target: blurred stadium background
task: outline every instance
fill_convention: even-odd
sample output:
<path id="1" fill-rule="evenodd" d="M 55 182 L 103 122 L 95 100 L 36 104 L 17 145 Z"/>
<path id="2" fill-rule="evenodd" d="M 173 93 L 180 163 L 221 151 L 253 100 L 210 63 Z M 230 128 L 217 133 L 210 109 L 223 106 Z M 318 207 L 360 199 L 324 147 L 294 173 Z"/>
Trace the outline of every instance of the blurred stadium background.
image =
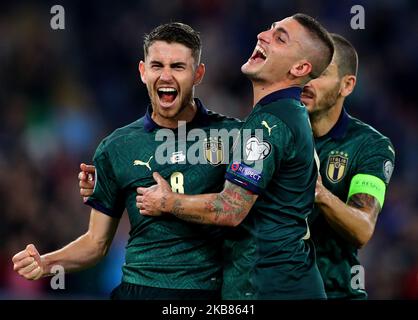
<path id="1" fill-rule="evenodd" d="M 213 110 L 243 119 L 251 111 L 251 85 L 240 72 L 240 66 L 248 58 L 254 47 L 257 33 L 269 27 L 272 22 L 297 12 L 303 12 L 318 18 L 329 30 L 346 36 L 358 49 L 360 59 L 359 80 L 356 90 L 348 100 L 347 106 L 350 113 L 370 124 L 392 139 L 397 152 L 395 171 L 373 239 L 361 252 L 362 262 L 366 269 L 366 285 L 371 299 L 418 299 L 418 117 L 416 85 L 418 70 L 418 4 L 413 0 L 351 1 L 205 0 L 201 1 L 183 0 L 153 1 L 88 1 L 12 1 L 0 4 L 0 204 L 0 299 L 38 299 L 83 298 L 106 299 L 111 289 L 119 283 L 129 225 L 124 217 L 108 257 L 95 268 L 66 277 L 66 289 L 53 291 L 49 287 L 49 279 L 30 283 L 13 274 L 11 256 L 29 243 L 34 243 L 42 253 L 59 248 L 86 231 L 90 209 L 83 205 L 78 193 L 77 175 L 81 161 L 89 163 L 100 140 L 116 128 L 141 117 L 148 102 L 147 93 L 138 76 L 137 63 L 142 57 L 142 35 L 161 23 L 182 20 L 201 32 L 204 48 L 202 56 L 208 70 L 203 83 L 197 90 L 197 95 Z M 65 7 L 66 30 L 55 31 L 50 28 L 50 9 L 56 3 Z M 350 8 L 357 4 L 363 5 L 366 13 L 366 30 L 352 30 Z"/>

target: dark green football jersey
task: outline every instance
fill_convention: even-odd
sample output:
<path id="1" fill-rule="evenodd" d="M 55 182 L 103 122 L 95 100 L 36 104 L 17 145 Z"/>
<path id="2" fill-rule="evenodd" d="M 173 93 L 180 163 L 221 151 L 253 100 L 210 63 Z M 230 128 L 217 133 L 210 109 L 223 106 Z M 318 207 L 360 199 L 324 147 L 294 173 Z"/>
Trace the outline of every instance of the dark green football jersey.
<path id="1" fill-rule="evenodd" d="M 315 139 L 316 147 L 321 163 L 320 169 L 323 185 L 343 202 L 347 202 L 350 188 L 355 188 L 354 193 L 368 193 L 367 188 L 374 187 L 369 189 L 372 193 L 376 192 L 375 187 L 379 187 L 379 179 L 381 186 L 379 192 L 384 192 L 389 181 L 394 167 L 394 161 L 395 155 L 393 146 L 388 138 L 384 136 L 368 125 L 350 116 L 343 110 L 337 123 L 325 136 Z M 358 273 L 352 267 L 360 265 L 357 253 L 357 248 L 346 241 L 334 231 L 326 221 L 324 216 L 316 209 L 314 215 L 315 219 L 311 225 L 312 237 L 316 246 L 317 262 L 323 278 L 328 298 L 343 298 L 362 299 L 367 298 L 366 291 L 356 281 L 352 282 L 353 276 Z M 364 186 L 355 186 L 356 181 Z"/>
<path id="2" fill-rule="evenodd" d="M 197 98 L 198 111 L 192 122 L 187 123 L 187 135 L 195 128 L 203 129 L 209 139 L 200 141 L 203 147 L 205 164 L 190 164 L 186 158 L 191 147 L 196 141 L 188 141 L 180 135 L 181 129 L 175 130 L 175 139 L 172 143 L 166 139 L 162 141 L 156 136 L 162 132 L 150 116 L 150 111 L 142 118 L 125 127 L 118 129 L 102 141 L 94 155 L 97 176 L 93 195 L 88 199 L 88 204 L 107 215 L 120 218 L 126 207 L 131 226 L 130 235 L 126 249 L 126 259 L 123 269 L 123 282 L 161 288 L 215 290 L 220 289 L 222 278 L 222 258 L 221 254 L 222 236 L 220 228 L 190 223 L 178 219 L 170 215 L 158 217 L 149 217 L 141 215 L 136 206 L 137 187 L 148 187 L 155 184 L 151 173 L 158 172 L 171 184 L 172 190 L 180 193 L 195 194 L 217 192 L 222 190 L 226 165 L 220 164 L 223 156 L 222 150 L 229 152 L 228 141 L 222 141 L 211 136 L 210 130 L 223 128 L 228 130 L 241 127 L 241 122 L 214 113 L 205 109 Z M 157 163 L 157 154 L 164 142 L 167 146 L 165 154 L 169 160 L 166 164 Z"/>
<path id="3" fill-rule="evenodd" d="M 224 246 L 226 263 L 224 273 L 224 282 L 221 295 L 226 299 L 307 299 L 326 298 L 322 280 L 315 261 L 315 255 L 307 226 L 307 218 L 311 213 L 313 208 L 317 169 L 314 159 L 314 142 L 306 108 L 299 102 L 301 88 L 289 88 L 272 93 L 260 100 L 240 130 L 245 150 L 243 158 L 232 162 L 227 170 L 226 176 L 227 180 L 260 195 L 245 220 L 229 234 Z M 262 136 L 250 134 L 248 138 L 244 138 L 249 132 L 258 130 L 262 131 Z"/>

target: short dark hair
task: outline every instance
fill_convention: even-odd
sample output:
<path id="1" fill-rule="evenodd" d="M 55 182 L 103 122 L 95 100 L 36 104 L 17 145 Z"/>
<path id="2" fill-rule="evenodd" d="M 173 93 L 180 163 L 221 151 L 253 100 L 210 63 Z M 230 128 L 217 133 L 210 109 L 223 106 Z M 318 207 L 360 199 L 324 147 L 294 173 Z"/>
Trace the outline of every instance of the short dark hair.
<path id="1" fill-rule="evenodd" d="M 168 43 L 178 43 L 183 45 L 192 50 L 192 55 L 197 65 L 200 62 L 201 48 L 202 47 L 201 40 L 199 33 L 189 26 L 189 25 L 177 22 L 173 22 L 169 23 L 160 25 L 155 28 L 149 33 L 144 36 L 144 52 L 145 58 L 148 54 L 148 50 L 151 45 L 156 41 L 164 41 Z"/>
<path id="2" fill-rule="evenodd" d="M 339 76 L 342 77 L 346 75 L 352 75 L 357 76 L 358 68 L 358 55 L 356 50 L 352 44 L 346 39 L 342 36 L 338 34 L 332 33 L 331 36 L 334 43 L 334 50 L 335 59 L 338 69 Z"/>
<path id="3" fill-rule="evenodd" d="M 313 55 L 312 62 L 312 70 L 310 76 L 312 78 L 319 77 L 322 73 L 327 67 L 331 61 L 333 56 L 334 51 L 334 47 L 333 42 L 329 34 L 325 28 L 316 20 L 310 16 L 305 14 L 297 13 L 292 16 L 299 24 L 303 26 L 308 33 L 317 44 L 316 46 L 319 50 L 319 54 Z"/>

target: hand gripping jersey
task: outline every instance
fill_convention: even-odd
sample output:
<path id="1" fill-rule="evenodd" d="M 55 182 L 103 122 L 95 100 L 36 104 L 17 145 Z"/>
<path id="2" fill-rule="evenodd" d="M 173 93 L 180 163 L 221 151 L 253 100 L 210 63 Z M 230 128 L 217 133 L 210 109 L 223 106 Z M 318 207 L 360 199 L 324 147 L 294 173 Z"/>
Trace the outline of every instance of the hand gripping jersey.
<path id="1" fill-rule="evenodd" d="M 229 150 L 230 141 L 223 141 L 217 136 L 210 136 L 213 129 L 238 130 L 241 124 L 238 120 L 228 118 L 212 112 L 204 108 L 200 101 L 196 99 L 197 113 L 193 120 L 186 124 L 188 136 L 193 129 L 202 129 L 206 136 L 201 139 L 183 139 L 179 133 L 182 129 L 174 130 L 173 139 L 162 139 L 158 125 L 152 120 L 150 109 L 145 116 L 125 127 L 118 129 L 102 141 L 95 154 L 94 159 L 97 175 L 94 193 L 88 200 L 88 204 L 100 211 L 115 218 L 120 218 L 126 207 L 131 226 L 130 235 L 126 248 L 126 261 L 123 267 L 123 282 L 159 288 L 216 290 L 220 288 L 221 282 L 222 263 L 221 248 L 222 240 L 220 228 L 190 223 L 178 219 L 170 215 L 155 217 L 142 216 L 136 206 L 137 187 L 148 187 L 155 184 L 152 175 L 154 171 L 159 172 L 168 181 L 175 192 L 191 194 L 218 192 L 222 190 L 226 165 L 221 164 L 222 158 Z M 188 158 L 193 150 L 200 150 L 200 157 L 203 161 L 191 165 Z M 161 165 L 157 160 L 162 154 L 168 162 Z M 192 149 L 194 145 L 202 148 Z"/>
<path id="2" fill-rule="evenodd" d="M 316 147 L 320 160 L 320 169 L 323 185 L 343 202 L 347 202 L 350 196 L 357 193 L 365 193 L 375 197 L 383 208 L 385 192 L 394 168 L 395 153 L 394 148 L 390 140 L 368 125 L 352 117 L 343 109 L 339 119 L 334 127 L 325 136 L 315 139 Z M 357 254 L 357 248 L 349 243 L 334 231 L 317 208 L 313 216 L 316 217 L 311 226 L 312 238 L 315 244 L 317 256 L 317 262 L 323 278 L 328 298 L 341 298 L 362 299 L 367 298 L 366 290 L 360 286 L 352 283 L 353 276 L 357 273 L 356 269 L 360 264 Z"/>

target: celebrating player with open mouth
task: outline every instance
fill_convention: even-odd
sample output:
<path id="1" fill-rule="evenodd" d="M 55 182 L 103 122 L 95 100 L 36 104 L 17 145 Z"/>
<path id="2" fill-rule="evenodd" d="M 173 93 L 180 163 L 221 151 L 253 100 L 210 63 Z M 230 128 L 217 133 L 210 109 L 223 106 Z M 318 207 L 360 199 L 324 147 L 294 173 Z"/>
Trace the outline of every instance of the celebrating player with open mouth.
<path id="1" fill-rule="evenodd" d="M 260 33 L 253 55 L 242 67 L 243 73 L 248 76 L 253 86 L 254 108 L 240 130 L 264 130 L 262 140 L 255 135 L 243 143 L 249 146 L 249 152 L 241 159 L 231 162 L 227 171 L 224 189 L 219 193 L 199 195 L 184 195 L 173 193 L 167 182 L 155 173 L 158 186 L 150 188 L 139 188 L 138 204 L 141 214 L 158 216 L 167 211 L 181 219 L 206 224 L 212 224 L 236 227 L 228 235 L 225 241 L 225 261 L 222 294 L 223 299 L 317 299 L 326 298 L 323 282 L 316 264 L 314 251 L 306 221 L 312 211 L 318 170 L 314 158 L 314 142 L 306 108 L 300 101 L 302 87 L 309 81 L 319 76 L 327 67 L 333 56 L 333 44 L 329 35 L 317 21 L 303 14 L 297 14 L 272 24 L 270 29 Z"/>
<path id="2" fill-rule="evenodd" d="M 57 264 L 63 266 L 66 272 L 77 271 L 94 265 L 105 256 L 110 246 L 125 207 L 129 216 L 131 228 L 123 271 L 122 283 L 112 293 L 113 299 L 219 299 L 222 280 L 221 232 L 219 228 L 188 223 L 172 218 L 157 219 L 139 215 L 135 200 L 137 187 L 150 186 L 154 183 L 151 172 L 158 171 L 170 181 L 173 190 L 190 193 L 219 192 L 222 186 L 225 166 L 211 163 L 210 159 L 205 163 L 195 165 L 181 164 L 181 154 L 170 155 L 171 162 L 163 165 L 156 161 L 154 154 L 160 143 L 154 138 L 160 128 L 177 129 L 179 120 L 187 122 L 187 129 L 200 128 L 210 136 L 210 129 L 221 129 L 232 130 L 240 127 L 240 121 L 216 114 L 206 109 L 200 100 L 193 98 L 194 86 L 201 82 L 205 71 L 204 65 L 200 63 L 201 43 L 198 33 L 188 26 L 180 23 L 170 23 L 156 28 L 144 38 L 144 59 L 139 66 L 142 81 L 146 84 L 151 103 L 145 116 L 125 127 L 119 129 L 103 140 L 97 149 L 94 158 L 96 173 L 94 192 L 86 201 L 92 207 L 89 228 L 85 234 L 60 250 L 40 256 L 33 244 L 13 257 L 14 269 L 27 279 L 36 279 L 50 274 L 51 267 Z M 80 183 L 81 188 L 88 186 L 90 182 L 83 179 Z M 177 136 L 172 145 L 177 145 L 181 137 Z M 82 166 L 82 170 L 90 170 L 95 168 Z M 229 149 L 229 145 L 224 145 L 225 150 Z M 182 141 L 188 148 L 187 141 Z"/>

